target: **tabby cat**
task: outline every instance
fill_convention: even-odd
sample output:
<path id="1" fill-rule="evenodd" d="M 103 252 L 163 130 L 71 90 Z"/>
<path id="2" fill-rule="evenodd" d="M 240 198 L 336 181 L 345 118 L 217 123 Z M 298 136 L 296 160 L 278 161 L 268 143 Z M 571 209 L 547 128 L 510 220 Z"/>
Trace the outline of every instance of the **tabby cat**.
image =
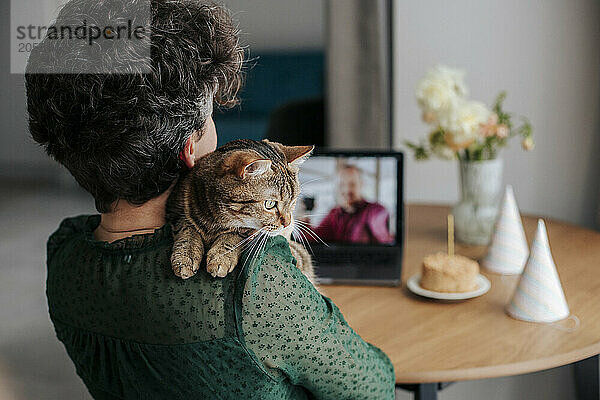
<path id="1" fill-rule="evenodd" d="M 300 190 L 298 175 L 299 166 L 311 153 L 315 146 L 287 146 L 266 140 L 261 142 L 245 139 L 233 141 L 202 157 L 193 168 L 181 176 L 167 202 L 167 218 L 173 227 L 174 241 L 171 262 L 175 274 L 184 280 L 196 274 L 205 255 L 207 271 L 214 276 L 224 277 L 234 269 L 244 248 L 253 245 L 256 254 L 265 236 L 283 235 L 287 238 L 293 255 L 297 261 L 297 266 L 311 282 L 316 283 L 311 256 L 301 244 L 289 239 L 295 224 L 292 214 Z"/>

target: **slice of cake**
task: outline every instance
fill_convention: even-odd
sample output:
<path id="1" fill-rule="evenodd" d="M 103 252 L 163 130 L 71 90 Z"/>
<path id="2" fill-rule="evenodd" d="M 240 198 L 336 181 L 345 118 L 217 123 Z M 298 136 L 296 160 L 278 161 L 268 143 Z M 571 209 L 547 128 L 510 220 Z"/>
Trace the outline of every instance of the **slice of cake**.
<path id="1" fill-rule="evenodd" d="M 475 261 L 463 256 L 457 255 L 450 256 L 444 253 L 439 253 L 427 256 L 423 260 L 422 270 L 420 284 L 421 287 L 430 291 L 451 293 L 454 292 L 467 292 L 475 290 L 477 287 L 476 279 L 479 273 L 479 264 Z"/>

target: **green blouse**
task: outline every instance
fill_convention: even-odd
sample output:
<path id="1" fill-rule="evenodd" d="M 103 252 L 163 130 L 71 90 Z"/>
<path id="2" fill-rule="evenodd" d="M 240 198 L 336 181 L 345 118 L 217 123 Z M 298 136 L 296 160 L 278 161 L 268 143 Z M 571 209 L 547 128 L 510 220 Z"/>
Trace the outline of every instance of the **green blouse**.
<path id="1" fill-rule="evenodd" d="M 184 281 L 173 274 L 170 265 L 172 234 L 168 224 L 151 234 L 137 235 L 110 243 L 95 240 L 93 234 L 100 221 L 99 214 L 66 218 L 47 241 L 47 294 L 50 314 L 59 340 L 63 343 L 81 378 L 95 399 L 394 399 L 395 376 L 392 364 L 382 351 L 362 340 L 348 325 L 336 305 L 328 298 L 320 294 L 297 268 L 286 241 L 282 236 L 269 239 L 263 253 L 246 263 L 246 253 L 236 269 L 225 278 L 212 278 L 202 266 L 194 277 Z"/>

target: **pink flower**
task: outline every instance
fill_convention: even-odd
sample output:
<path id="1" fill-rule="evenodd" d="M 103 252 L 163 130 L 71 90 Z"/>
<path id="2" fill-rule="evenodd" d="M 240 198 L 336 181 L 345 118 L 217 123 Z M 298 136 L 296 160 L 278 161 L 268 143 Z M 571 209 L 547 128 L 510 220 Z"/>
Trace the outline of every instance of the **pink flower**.
<path id="1" fill-rule="evenodd" d="M 483 137 L 490 137 L 496 135 L 497 126 L 498 118 L 497 114 L 493 113 L 492 113 L 486 122 L 486 123 L 481 125 L 480 132 Z"/>
<path id="2" fill-rule="evenodd" d="M 490 137 L 495 135 L 496 126 L 494 125 L 481 124 L 480 131 L 481 136 L 486 137 Z"/>

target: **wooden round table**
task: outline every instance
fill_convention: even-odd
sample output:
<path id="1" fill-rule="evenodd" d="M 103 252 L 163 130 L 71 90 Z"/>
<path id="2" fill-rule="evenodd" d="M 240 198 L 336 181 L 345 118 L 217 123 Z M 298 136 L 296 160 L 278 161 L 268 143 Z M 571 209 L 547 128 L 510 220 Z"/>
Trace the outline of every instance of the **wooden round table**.
<path id="1" fill-rule="evenodd" d="M 515 288 L 519 276 L 500 276 L 481 269 L 492 285 L 490 291 L 481 297 L 459 302 L 444 302 L 426 299 L 412 294 L 405 285 L 408 278 L 419 271 L 422 259 L 425 255 L 439 251 L 446 251 L 446 218 L 449 208 L 440 206 L 411 205 L 406 208 L 406 236 L 401 287 L 323 286 L 324 293 L 338 305 L 350 325 L 366 340 L 381 348 L 394 362 L 397 384 L 433 383 L 505 376 L 534 372 L 589 359 L 586 369 L 595 368 L 596 373 L 595 385 L 598 386 L 598 355 L 600 351 L 600 233 L 562 222 L 546 220 L 550 245 L 571 313 L 579 318 L 581 325 L 574 331 L 561 330 L 554 326 L 519 321 L 511 318 L 505 313 L 505 307 Z M 458 245 L 455 252 L 479 260 L 485 255 L 486 248 Z M 523 217 L 523 223 L 530 245 L 536 228 L 536 217 Z"/>

